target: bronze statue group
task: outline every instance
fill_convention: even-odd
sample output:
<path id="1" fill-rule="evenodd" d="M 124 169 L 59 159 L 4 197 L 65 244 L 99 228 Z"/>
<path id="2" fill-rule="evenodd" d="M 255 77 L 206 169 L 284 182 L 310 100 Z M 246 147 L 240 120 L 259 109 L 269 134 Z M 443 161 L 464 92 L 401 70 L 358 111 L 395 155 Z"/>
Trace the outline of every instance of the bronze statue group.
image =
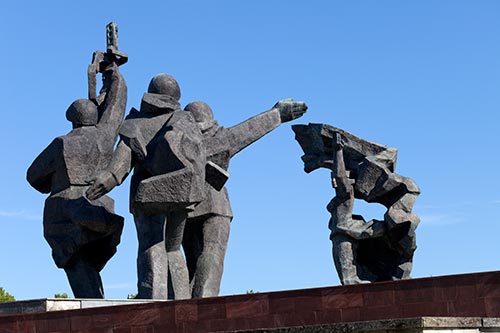
<path id="1" fill-rule="evenodd" d="M 112 23 L 107 27 L 108 43 L 106 52 L 95 52 L 93 61 L 89 68 L 89 98 L 74 101 L 65 113 L 73 128 L 68 134 L 58 137 L 34 160 L 27 173 L 28 182 L 38 191 L 49 194 L 45 204 L 43 219 L 44 235 L 52 250 L 53 259 L 58 267 L 64 269 L 76 298 L 105 298 L 100 272 L 116 251 L 125 220 L 114 212 L 114 200 L 105 195 L 125 180 L 131 172 L 130 205 L 138 236 L 137 277 L 138 299 L 182 299 L 218 296 L 232 215 L 226 186 L 230 159 L 237 153 L 283 123 L 301 117 L 307 110 L 306 104 L 289 99 L 280 100 L 269 110 L 229 128 L 222 127 L 215 120 L 210 106 L 198 100 L 180 108 L 181 90 L 176 80 L 168 74 L 157 74 L 151 81 L 138 110 L 133 107 L 124 120 L 127 98 L 127 87 L 118 67 L 127 62 L 127 55 L 118 51 L 116 26 Z M 409 277 L 415 244 L 415 230 L 419 219 L 410 212 L 419 190 L 412 180 L 394 173 L 396 150 L 357 138 L 348 132 L 323 124 L 295 125 L 296 137 L 305 153 L 303 157 L 306 173 L 321 167 L 331 168 L 336 196 L 328 206 L 332 216 L 330 224 L 335 264 L 343 285 Z M 384 204 L 388 210 L 382 221 L 364 221 L 360 216 L 351 214 L 355 198 Z M 104 80 L 99 95 L 95 94 L 96 76 L 99 72 Z"/>

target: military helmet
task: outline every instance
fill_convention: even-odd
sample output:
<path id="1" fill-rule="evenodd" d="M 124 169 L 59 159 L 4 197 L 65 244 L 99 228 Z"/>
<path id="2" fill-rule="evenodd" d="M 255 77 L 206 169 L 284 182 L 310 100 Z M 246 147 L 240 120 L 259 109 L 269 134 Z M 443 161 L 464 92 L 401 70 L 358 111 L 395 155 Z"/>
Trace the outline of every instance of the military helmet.
<path id="1" fill-rule="evenodd" d="M 200 101 L 194 101 L 185 106 L 184 110 L 187 111 L 191 112 L 196 122 L 200 123 L 209 121 L 213 120 L 213 114 L 212 110 L 208 104 L 204 102 Z"/>
<path id="2" fill-rule="evenodd" d="M 96 105 L 91 101 L 87 99 L 78 99 L 72 103 L 69 107 L 66 112 L 66 116 L 67 120 L 78 126 L 91 126 L 97 124 L 98 120 L 98 113 Z"/>
<path id="3" fill-rule="evenodd" d="M 180 89 L 178 83 L 175 78 L 167 74 L 161 73 L 154 77 L 150 82 L 148 89 L 148 93 L 156 94 L 167 95 L 173 98 L 178 101 L 181 96 Z"/>

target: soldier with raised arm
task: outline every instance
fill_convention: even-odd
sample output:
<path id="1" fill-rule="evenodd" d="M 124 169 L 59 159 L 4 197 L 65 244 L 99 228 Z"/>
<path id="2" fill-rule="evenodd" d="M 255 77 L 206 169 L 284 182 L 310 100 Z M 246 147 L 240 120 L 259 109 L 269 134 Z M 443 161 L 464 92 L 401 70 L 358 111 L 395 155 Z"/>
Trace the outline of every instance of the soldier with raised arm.
<path id="1" fill-rule="evenodd" d="M 45 203 L 43 220 L 44 235 L 52 250 L 52 256 L 57 266 L 65 270 L 75 298 L 105 298 L 101 278 L 99 273 L 107 262 L 114 254 L 119 243 L 123 225 L 123 217 L 114 214 L 114 200 L 105 195 L 97 200 L 88 200 L 84 195 L 89 186 L 88 180 L 109 163 L 118 134 L 118 129 L 124 117 L 127 95 L 126 84 L 118 69 L 116 55 L 108 49 L 106 53 L 98 51 L 94 54 L 94 61 L 91 67 L 102 74 L 104 82 L 98 104 L 97 99 L 79 99 L 72 103 L 66 112 L 66 117 L 74 127 L 68 134 L 58 137 L 34 160 L 27 173 L 27 180 L 39 192 L 50 194 Z M 96 94 L 89 91 L 89 97 Z M 121 58 L 120 62 L 124 63 L 126 59 Z"/>
<path id="2" fill-rule="evenodd" d="M 328 204 L 327 209 L 331 214 L 329 225 L 331 232 L 330 238 L 332 242 L 332 252 L 336 269 L 342 284 L 356 284 L 370 281 L 362 279 L 368 275 L 373 279 L 375 278 L 367 271 L 361 272 L 362 267 L 358 265 L 358 241 L 362 239 L 381 237 L 385 231 L 384 221 L 373 220 L 366 222 L 361 215 L 353 215 L 354 200 L 355 200 L 353 183 L 355 183 L 354 179 L 350 178 L 351 172 L 346 170 L 343 153 L 343 143 L 340 133 L 335 133 L 333 137 L 333 159 L 331 176 L 332 180 L 332 185 L 335 190 L 336 195 Z"/>
<path id="3" fill-rule="evenodd" d="M 184 235 L 183 246 L 188 266 L 193 298 L 218 296 L 223 270 L 223 266 L 228 240 L 231 220 L 233 216 L 230 205 L 227 189 L 221 184 L 212 185 L 206 184 L 205 189 L 205 199 L 189 214 Z M 264 112 L 234 126 L 227 128 L 221 126 L 214 120 L 211 108 L 205 103 L 200 101 L 189 103 L 184 110 L 192 114 L 203 134 L 203 138 L 206 148 L 207 160 L 227 172 L 230 160 L 233 156 L 283 123 L 300 117 L 308 110 L 304 102 L 296 102 L 290 99 L 278 101 L 269 111 Z"/>

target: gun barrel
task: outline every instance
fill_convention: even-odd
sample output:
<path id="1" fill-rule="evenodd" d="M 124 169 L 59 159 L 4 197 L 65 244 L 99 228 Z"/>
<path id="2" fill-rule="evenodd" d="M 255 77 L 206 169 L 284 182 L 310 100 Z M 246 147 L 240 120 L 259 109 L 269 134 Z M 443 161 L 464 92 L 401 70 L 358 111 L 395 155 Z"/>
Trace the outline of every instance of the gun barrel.
<path id="1" fill-rule="evenodd" d="M 106 35 L 107 49 L 113 51 L 118 51 L 118 27 L 116 23 L 114 22 L 110 22 L 106 27 Z"/>

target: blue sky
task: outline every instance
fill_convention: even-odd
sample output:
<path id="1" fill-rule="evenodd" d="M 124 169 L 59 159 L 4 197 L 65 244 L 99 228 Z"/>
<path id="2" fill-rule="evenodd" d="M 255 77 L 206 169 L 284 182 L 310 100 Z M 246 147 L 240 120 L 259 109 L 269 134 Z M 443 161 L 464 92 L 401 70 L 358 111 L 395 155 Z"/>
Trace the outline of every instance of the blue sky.
<path id="1" fill-rule="evenodd" d="M 284 125 L 232 158 L 228 187 L 234 213 L 221 294 L 317 287 L 340 284 L 332 262 L 326 205 L 333 196 L 327 169 L 304 174 L 300 148 L 289 125 L 296 123 L 329 123 L 372 141 L 399 148 L 397 172 L 414 179 L 423 191 L 413 211 L 421 217 L 414 261 L 413 277 L 423 277 L 499 269 L 500 195 L 500 115 L 500 1 L 422 1 L 181 1 L 101 2 L 92 0 L 83 2 L 53 1 L 5 1 L 0 4 L 0 30 L 2 43 L 0 92 L 3 110 L 0 125 L 2 185 L 0 189 L 0 285 L 19 299 L 50 297 L 61 292 L 72 294 L 63 271 L 56 268 L 42 234 L 42 213 L 45 196 L 32 189 L 24 179 L 28 165 L 54 138 L 71 130 L 64 113 L 74 99 L 87 97 L 86 71 L 93 51 L 105 48 L 105 25 L 112 20 L 118 23 L 120 48 L 131 57 L 122 70 L 129 88 L 128 108 L 138 106 L 152 76 L 163 71 L 176 76 L 182 89 L 181 105 L 200 99 L 210 104 L 220 125 L 231 126 L 273 106 L 277 100 L 289 97 L 305 101 L 310 107 L 305 117 Z M 116 200 L 116 211 L 127 219 L 119 250 L 102 272 L 107 298 L 123 298 L 136 291 L 135 266 L 137 243 L 132 217 L 128 212 L 128 181 L 110 194 Z M 360 202 L 355 210 L 368 218 L 382 217 L 383 208 Z"/>

